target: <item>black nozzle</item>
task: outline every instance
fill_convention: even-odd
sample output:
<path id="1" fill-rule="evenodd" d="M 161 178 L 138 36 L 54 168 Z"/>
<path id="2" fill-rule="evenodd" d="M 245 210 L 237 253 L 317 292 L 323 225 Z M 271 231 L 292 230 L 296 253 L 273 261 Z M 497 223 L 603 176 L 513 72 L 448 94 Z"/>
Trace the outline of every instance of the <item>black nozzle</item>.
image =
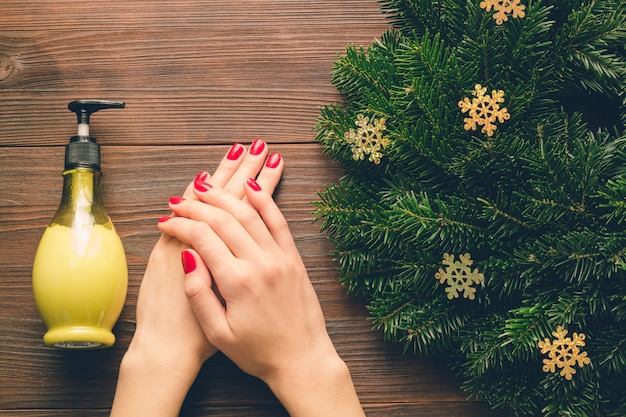
<path id="1" fill-rule="evenodd" d="M 101 109 L 116 108 L 124 108 L 126 103 L 122 102 L 105 100 L 77 100 L 69 103 L 67 108 L 72 112 L 76 113 L 79 124 L 89 124 L 89 119 L 91 114 Z"/>
<path id="2" fill-rule="evenodd" d="M 65 161 L 65 170 L 82 166 L 98 170 L 100 169 L 100 150 L 95 138 L 89 135 L 89 129 L 90 115 L 102 109 L 117 108 L 124 108 L 126 103 L 122 102 L 105 100 L 78 100 L 68 103 L 68 109 L 73 112 L 76 113 L 79 127 L 78 134 L 70 139 L 70 143 L 66 146 Z"/>

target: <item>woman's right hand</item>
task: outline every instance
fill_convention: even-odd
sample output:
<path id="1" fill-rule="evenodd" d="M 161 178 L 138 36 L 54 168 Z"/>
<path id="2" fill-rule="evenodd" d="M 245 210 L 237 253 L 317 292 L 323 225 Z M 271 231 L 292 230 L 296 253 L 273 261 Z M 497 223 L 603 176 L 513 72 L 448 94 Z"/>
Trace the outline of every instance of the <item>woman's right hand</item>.
<path id="1" fill-rule="evenodd" d="M 198 323 L 184 294 L 182 281 L 184 276 L 180 260 L 181 252 L 190 246 L 168 235 L 162 235 L 151 253 L 140 288 L 137 303 L 136 331 L 128 353 L 133 354 L 137 349 L 142 358 L 154 358 L 153 362 L 165 365 L 172 360 L 180 368 L 186 365 L 198 370 L 201 364 L 217 350 L 207 340 Z M 248 177 L 253 176 L 266 188 L 267 192 L 272 193 L 280 180 L 284 163 L 276 164 L 269 163 L 277 154 L 268 155 L 268 147 L 264 141 L 257 139 L 248 150 L 240 144 L 234 144 L 223 158 L 212 176 L 204 170 L 196 180 L 225 189 L 232 198 L 239 200 L 245 198 L 243 185 Z M 183 195 L 185 199 L 195 199 L 194 182 L 189 185 Z"/>
<path id="2" fill-rule="evenodd" d="M 194 249 L 183 252 L 183 262 L 186 273 L 185 292 L 208 340 L 231 359 L 243 370 L 265 381 L 292 416 L 364 416 L 346 365 L 339 357 L 328 334 L 320 305 L 285 219 L 269 193 L 263 191 L 258 182 L 250 179 L 246 182 L 245 193 L 249 205 L 221 188 L 196 183 L 195 193 L 199 201 L 188 199 L 169 205 L 176 216 L 158 225 L 162 231 L 190 245 Z"/>

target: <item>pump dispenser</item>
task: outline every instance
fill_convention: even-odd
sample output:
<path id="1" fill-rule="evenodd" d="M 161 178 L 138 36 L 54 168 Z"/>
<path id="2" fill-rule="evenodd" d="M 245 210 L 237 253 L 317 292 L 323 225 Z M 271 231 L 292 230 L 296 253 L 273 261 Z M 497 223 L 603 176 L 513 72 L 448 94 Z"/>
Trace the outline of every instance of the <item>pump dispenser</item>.
<path id="1" fill-rule="evenodd" d="M 62 196 L 60 206 L 44 233 L 38 247 L 34 262 L 32 280 L 34 298 L 40 314 L 48 330 L 43 338 L 47 345 L 63 348 L 99 348 L 111 346 L 115 341 L 112 329 L 122 310 L 126 297 L 128 278 L 127 262 L 121 240 L 103 206 L 101 187 L 100 148 L 95 138 L 89 135 L 90 114 L 103 109 L 126 107 L 123 102 L 99 100 L 79 100 L 70 102 L 67 109 L 76 113 L 78 120 L 78 132 L 66 146 Z"/>

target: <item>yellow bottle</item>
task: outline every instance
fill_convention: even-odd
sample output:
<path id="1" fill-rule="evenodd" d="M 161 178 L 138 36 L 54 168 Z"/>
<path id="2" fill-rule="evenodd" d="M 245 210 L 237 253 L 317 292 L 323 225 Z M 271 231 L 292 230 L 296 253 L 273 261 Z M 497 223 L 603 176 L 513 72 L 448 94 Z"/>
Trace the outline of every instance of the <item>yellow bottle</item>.
<path id="1" fill-rule="evenodd" d="M 64 348 L 98 348 L 112 346 L 115 341 L 112 329 L 122 310 L 126 297 L 128 277 L 127 263 L 122 243 L 102 203 L 99 144 L 89 134 L 89 117 L 92 112 L 107 108 L 124 108 L 124 103 L 99 100 L 79 100 L 72 103 L 67 107 L 78 115 L 78 135 L 71 138 L 66 150 L 62 199 L 58 210 L 43 235 L 34 260 L 32 280 L 34 298 L 40 314 L 48 330 L 44 336 L 44 342 L 48 345 Z"/>

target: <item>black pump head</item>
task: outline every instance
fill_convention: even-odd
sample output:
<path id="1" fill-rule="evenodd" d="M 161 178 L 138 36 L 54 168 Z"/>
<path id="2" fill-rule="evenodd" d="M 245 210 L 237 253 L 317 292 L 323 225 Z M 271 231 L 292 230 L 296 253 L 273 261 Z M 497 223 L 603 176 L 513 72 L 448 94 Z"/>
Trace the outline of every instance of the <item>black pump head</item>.
<path id="1" fill-rule="evenodd" d="M 91 114 L 101 109 L 116 108 L 124 108 L 126 103 L 106 100 L 77 100 L 69 103 L 67 108 L 72 112 L 76 113 L 79 124 L 89 124 L 89 119 Z"/>
<path id="2" fill-rule="evenodd" d="M 89 135 L 89 123 L 90 115 L 98 110 L 112 108 L 124 108 L 126 103 L 106 100 L 77 100 L 69 103 L 67 108 L 72 112 L 76 113 L 78 122 L 78 134 L 70 139 L 70 143 L 66 145 L 65 160 L 65 170 L 71 169 L 79 167 L 84 167 L 96 170 L 100 170 L 100 150 L 95 138 Z"/>

